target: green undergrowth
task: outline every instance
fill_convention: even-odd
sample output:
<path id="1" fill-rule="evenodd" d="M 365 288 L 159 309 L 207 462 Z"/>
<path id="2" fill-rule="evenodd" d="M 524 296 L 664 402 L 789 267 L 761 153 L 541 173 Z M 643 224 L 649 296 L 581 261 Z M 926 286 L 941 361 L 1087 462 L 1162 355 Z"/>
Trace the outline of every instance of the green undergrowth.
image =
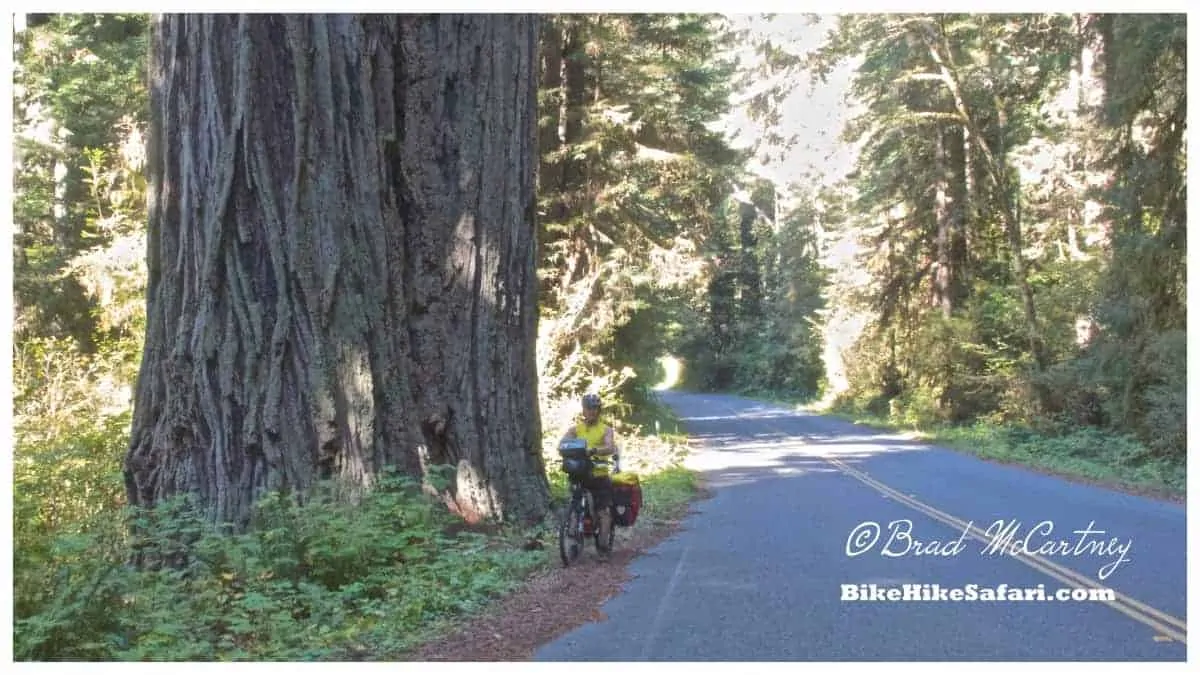
<path id="1" fill-rule="evenodd" d="M 40 490 L 17 495 L 14 561 L 14 659 L 19 660 L 177 661 L 308 661 L 397 659 L 521 585 L 535 573 L 558 563 L 551 514 L 534 528 L 467 526 L 425 495 L 410 478 L 388 474 L 355 505 L 318 493 L 301 504 L 274 494 L 258 501 L 253 525 L 244 535 L 216 531 L 179 502 L 140 515 L 117 504 L 87 512 L 76 507 L 69 523 L 46 514 L 63 500 L 52 502 L 30 468 L 22 483 Z M 651 527 L 680 515 L 696 489 L 693 474 L 680 466 L 681 439 L 651 436 L 627 438 L 627 452 L 640 463 L 645 503 L 637 528 Z M 69 466 L 87 450 L 112 452 L 123 447 L 126 430 L 115 425 L 105 437 L 63 438 L 51 443 L 62 451 L 41 450 L 36 458 Z M 169 558 L 177 564 L 165 569 L 139 569 L 127 564 L 130 550 L 140 550 L 151 560 Z M 96 492 L 96 486 L 45 475 L 62 492 L 87 500 L 79 488 Z M 565 489 L 555 463 L 546 465 L 553 491 L 560 498 Z M 110 500 L 116 495 L 107 480 L 102 496 Z"/>
<path id="2" fill-rule="evenodd" d="M 137 518 L 135 530 L 152 533 L 145 539 L 135 539 L 116 526 L 60 537 L 54 542 L 46 568 L 21 568 L 18 550 L 18 605 L 14 656 L 19 660 L 339 660 L 404 649 L 417 629 L 441 618 L 469 613 L 510 588 L 542 562 L 543 552 L 522 550 L 517 532 L 481 533 L 454 527 L 454 519 L 403 476 L 390 476 L 357 506 L 317 497 L 301 505 L 273 494 L 258 503 L 255 526 L 246 534 L 218 533 L 177 505 Z M 133 546 L 155 559 L 187 551 L 180 564 L 163 570 L 137 570 L 125 564 L 124 555 Z"/>
<path id="3" fill-rule="evenodd" d="M 698 478 L 695 472 L 681 466 L 673 466 L 649 475 L 642 479 L 644 505 L 639 515 L 637 527 L 651 527 L 675 521 L 685 513 L 689 504 L 696 495 L 699 487 Z"/>
<path id="4" fill-rule="evenodd" d="M 741 390 L 731 393 L 781 406 L 801 409 L 887 432 L 906 432 L 921 440 L 983 459 L 1035 469 L 1070 479 L 1092 482 L 1120 490 L 1179 501 L 1186 496 L 1186 465 L 1157 457 L 1135 438 L 1093 427 L 1059 425 L 1052 433 L 1016 424 L 999 424 L 982 420 L 958 425 L 928 421 L 912 411 L 899 407 L 893 416 L 881 415 L 851 401 L 830 403 L 773 392 Z"/>
<path id="5" fill-rule="evenodd" d="M 887 431 L 905 431 L 922 440 L 981 458 L 1041 470 L 1067 478 L 1095 482 L 1119 489 L 1179 500 L 1186 495 L 1186 466 L 1153 456 L 1144 445 L 1133 438 L 1092 427 L 1065 427 L 1053 433 L 1016 425 L 997 424 L 981 421 L 966 425 L 939 424 L 885 416 L 850 406 L 811 406 L 807 409 L 861 425 Z"/>

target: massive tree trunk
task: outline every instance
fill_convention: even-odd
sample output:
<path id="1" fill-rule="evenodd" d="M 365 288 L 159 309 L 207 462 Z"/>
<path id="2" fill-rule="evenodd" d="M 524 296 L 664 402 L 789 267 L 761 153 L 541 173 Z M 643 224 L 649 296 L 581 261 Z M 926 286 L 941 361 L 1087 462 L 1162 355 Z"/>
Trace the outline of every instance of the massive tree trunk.
<path id="1" fill-rule="evenodd" d="M 539 516 L 547 506 L 548 490 L 541 457 L 535 362 L 536 304 L 534 205 L 537 17 L 504 15 L 240 15 L 172 15 L 157 21 L 152 52 L 147 334 L 125 474 L 130 503 L 147 506 L 180 492 L 197 495 L 215 521 L 242 523 L 263 491 L 283 489 L 302 493 L 322 477 L 366 487 L 381 469 L 394 465 L 420 477 L 435 465 L 452 465 L 457 477 L 445 497 L 467 518 Z"/>

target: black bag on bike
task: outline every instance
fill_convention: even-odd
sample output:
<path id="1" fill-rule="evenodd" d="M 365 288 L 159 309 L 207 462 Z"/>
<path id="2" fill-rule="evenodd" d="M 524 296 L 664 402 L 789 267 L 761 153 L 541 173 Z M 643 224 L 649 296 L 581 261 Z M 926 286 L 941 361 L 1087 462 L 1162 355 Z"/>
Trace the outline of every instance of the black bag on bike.
<path id="1" fill-rule="evenodd" d="M 569 439 L 559 444 L 559 452 L 561 459 L 561 469 L 571 478 L 577 480 L 585 479 L 591 475 L 593 464 L 587 453 L 587 442 L 582 439 Z"/>

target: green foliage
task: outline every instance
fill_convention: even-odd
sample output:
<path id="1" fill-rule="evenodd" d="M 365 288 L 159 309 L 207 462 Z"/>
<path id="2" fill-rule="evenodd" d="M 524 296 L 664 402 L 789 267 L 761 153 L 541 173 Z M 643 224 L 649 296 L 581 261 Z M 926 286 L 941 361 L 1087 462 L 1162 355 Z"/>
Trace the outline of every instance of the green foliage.
<path id="1" fill-rule="evenodd" d="M 1103 194 L 1112 228 L 1111 263 L 1102 271 L 1094 311 L 1100 335 L 1080 359 L 1103 395 L 1102 404 L 1113 426 L 1134 432 L 1161 455 L 1182 463 L 1186 454 L 1186 191 L 1186 43 L 1183 17 L 1175 15 L 1133 16 L 1112 15 L 1099 18 L 1096 29 L 1112 49 L 1110 68 L 1105 73 L 1107 97 L 1103 116 L 1109 134 L 1102 160 L 1115 177 Z"/>
<path id="2" fill-rule="evenodd" d="M 14 374 L 14 417 L 16 437 L 13 459 L 13 519 L 14 571 L 18 586 L 39 587 L 53 553 L 52 542 L 55 537 L 82 535 L 107 528 L 106 519 L 124 503 L 124 486 L 120 473 L 120 461 L 127 442 L 130 418 L 128 388 L 134 366 L 128 344 L 108 344 L 95 356 L 82 355 L 72 340 L 39 339 L 22 343 L 16 351 Z"/>
<path id="3" fill-rule="evenodd" d="M 638 527 L 650 527 L 657 523 L 667 522 L 679 519 L 685 514 L 688 506 L 699 487 L 696 473 L 680 466 L 671 466 L 647 477 L 643 477 L 641 481 L 643 493 L 644 506 L 638 517 Z"/>
<path id="4" fill-rule="evenodd" d="M 279 492 L 265 496 L 255 505 L 255 518 L 246 532 L 232 533 L 212 526 L 182 498 L 149 510 L 133 510 L 110 503 L 94 514 L 74 513 L 75 522 L 55 521 L 56 528 L 30 527 L 55 507 L 48 497 L 62 490 L 51 483 L 24 483 L 14 520 L 19 534 L 14 543 L 14 656 L 19 660 L 343 660 L 364 658 L 396 658 L 447 625 L 477 611 L 554 560 L 543 550 L 524 550 L 531 533 L 507 529 L 487 534 L 473 531 L 422 492 L 416 482 L 400 474 L 385 474 L 362 499 L 352 504 L 339 497 L 333 484 L 308 495 L 302 503 Z M 646 437 L 622 439 L 630 465 L 642 475 L 646 505 L 641 528 L 679 517 L 695 490 L 695 476 L 666 454 L 676 443 L 664 435 L 665 445 Z M 115 429 L 91 450 L 113 462 L 127 442 L 124 429 Z M 561 474 L 551 464 L 549 478 L 559 501 L 566 496 Z M 144 566 L 129 565 L 131 551 Z M 655 410 L 665 429 L 670 418 Z"/>
<path id="5" fill-rule="evenodd" d="M 904 424 L 900 419 L 870 412 L 848 401 L 828 410 L 832 414 L 856 423 L 887 429 L 907 428 L 923 440 L 986 459 L 1032 467 L 1063 476 L 1092 480 L 1168 498 L 1179 498 L 1186 495 L 1186 467 L 1154 455 L 1137 438 L 1096 428 L 1062 427 L 1057 432 L 1036 430 L 1024 425 L 981 421 L 968 425 Z"/>
<path id="6" fill-rule="evenodd" d="M 826 308 L 827 271 L 820 266 L 817 240 L 820 227 L 818 211 L 823 205 L 816 195 L 799 190 L 790 207 L 779 204 L 778 188 L 765 180 L 750 180 L 750 201 L 731 201 L 717 214 L 719 227 L 710 239 L 708 283 L 704 296 L 693 301 L 677 322 L 687 327 L 674 337 L 674 351 L 688 362 L 684 386 L 705 390 L 733 390 L 756 395 L 779 395 L 808 399 L 820 393 L 824 383 L 820 312 Z"/>
<path id="7" fill-rule="evenodd" d="M 698 277 L 693 252 L 702 245 L 711 230 L 712 209 L 732 191 L 731 178 L 745 158 L 707 127 L 728 110 L 733 64 L 720 53 L 731 37 L 719 15 L 609 15 L 549 15 L 543 33 L 543 60 L 552 71 L 544 73 L 540 104 L 542 170 L 539 177 L 541 313 L 539 340 L 540 386 L 547 407 L 590 388 L 602 391 L 611 402 L 635 409 L 650 402 L 649 389 L 659 374 L 657 359 L 672 346 L 662 329 L 678 311 Z"/>
<path id="8" fill-rule="evenodd" d="M 1186 446 L 1187 436 L 1187 341 L 1186 332 L 1182 330 L 1172 330 L 1155 337 L 1144 352 L 1145 365 L 1150 381 L 1141 395 L 1141 401 L 1146 412 L 1141 425 L 1142 437 L 1149 437 L 1148 446 L 1163 457 L 1178 457 Z"/>
<path id="9" fill-rule="evenodd" d="M 1127 472 L 1136 470 L 1126 454 L 1111 455 L 1077 439 L 1096 431 L 1131 439 L 1181 472 L 1185 456 L 1185 298 L 1186 260 L 1184 25 L 1180 15 L 842 15 L 826 43 L 810 54 L 780 61 L 793 77 L 803 68 L 819 78 L 841 63 L 857 61 L 851 87 L 863 110 L 845 129 L 845 139 L 862 142 L 858 166 L 845 187 L 855 206 L 842 226 L 860 242 L 859 262 L 872 278 L 865 286 L 846 282 L 829 290 L 843 309 L 862 299 L 869 326 L 846 356 L 849 385 L 838 403 L 908 427 L 980 423 L 1029 426 L 1050 439 L 1076 439 L 1070 453 L 1049 439 L 1042 443 L 1051 455 L 1082 463 L 1081 453 Z M 944 306 L 937 274 L 948 268 L 952 293 Z M 1026 263 L 1021 274 L 1012 260 L 1018 253 Z M 1091 71 L 1080 65 L 1095 57 Z"/>
<path id="10" fill-rule="evenodd" d="M 474 611 L 546 562 L 544 553 L 521 551 L 513 534 L 489 537 L 466 530 L 453 533 L 453 520 L 438 503 L 421 495 L 414 483 L 400 476 L 388 476 L 358 505 L 317 495 L 301 504 L 277 494 L 265 498 L 257 505 L 255 526 L 248 533 L 233 535 L 208 527 L 198 513 L 178 504 L 164 504 L 154 512 L 133 514 L 132 545 L 145 558 L 175 561 L 171 567 L 138 569 L 121 564 L 119 534 L 111 530 L 55 537 L 46 566 L 56 571 L 39 586 L 17 585 L 16 658 L 21 659 L 190 660 L 347 659 L 364 650 L 397 653 L 436 621 Z"/>
<path id="11" fill-rule="evenodd" d="M 142 262 L 137 240 L 140 235 L 145 190 L 141 167 L 143 156 L 142 137 L 147 109 L 145 66 L 149 16 L 138 14 L 31 14 L 28 27 L 14 36 L 16 69 L 14 75 L 14 147 L 17 166 L 14 177 L 14 218 L 15 234 L 14 293 L 18 335 L 72 338 L 88 352 L 112 335 L 137 335 Z"/>

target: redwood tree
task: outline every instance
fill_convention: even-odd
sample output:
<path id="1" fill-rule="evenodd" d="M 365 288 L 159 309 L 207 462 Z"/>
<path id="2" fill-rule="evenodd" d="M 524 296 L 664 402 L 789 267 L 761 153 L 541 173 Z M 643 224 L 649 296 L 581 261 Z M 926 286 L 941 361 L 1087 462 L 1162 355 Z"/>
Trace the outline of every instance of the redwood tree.
<path id="1" fill-rule="evenodd" d="M 256 497 L 268 490 L 304 491 L 324 477 L 363 487 L 388 465 L 425 477 L 436 464 L 456 468 L 446 500 L 468 518 L 537 516 L 548 505 L 536 387 L 535 164 L 538 17 L 525 15 L 187 15 L 156 19 L 149 72 L 151 91 L 148 326 L 125 474 L 130 503 L 147 506 L 180 492 L 198 496 L 216 522 L 244 522 Z"/>

